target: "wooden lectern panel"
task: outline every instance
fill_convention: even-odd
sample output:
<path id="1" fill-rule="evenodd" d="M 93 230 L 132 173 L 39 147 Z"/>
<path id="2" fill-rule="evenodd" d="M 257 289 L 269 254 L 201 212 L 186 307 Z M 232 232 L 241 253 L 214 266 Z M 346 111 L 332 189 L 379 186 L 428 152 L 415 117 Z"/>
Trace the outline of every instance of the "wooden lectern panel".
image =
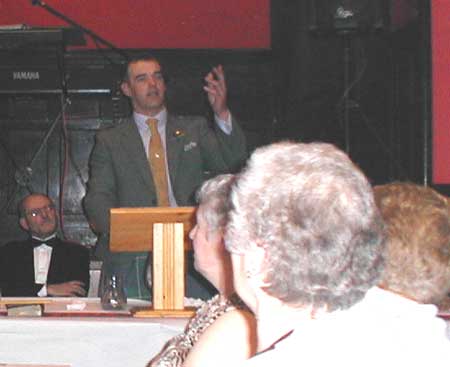
<path id="1" fill-rule="evenodd" d="M 154 208 L 117 208 L 111 209 L 110 250 L 116 252 L 134 252 L 153 251 L 153 309 L 147 310 L 137 310 L 133 313 L 135 317 L 153 317 L 162 315 L 179 316 L 184 317 L 193 315 L 193 309 L 184 309 L 185 275 L 185 270 L 184 252 L 191 248 L 188 234 L 195 222 L 195 208 L 189 207 L 176 208 L 164 207 Z"/>
<path id="2" fill-rule="evenodd" d="M 185 270 L 184 261 L 183 236 L 183 224 L 179 223 L 170 223 L 166 224 L 158 223 L 154 223 L 153 266 L 153 280 L 154 284 L 171 285 L 168 287 L 154 287 L 153 292 L 153 305 L 154 309 L 159 309 L 184 310 L 184 275 Z M 178 295 L 183 295 L 183 297 L 179 297 Z"/>
<path id="3" fill-rule="evenodd" d="M 174 208 L 160 207 L 154 207 L 150 208 L 112 208 L 110 212 L 110 225 L 111 229 L 110 236 L 110 250 L 113 252 L 143 252 L 152 250 L 153 246 L 153 223 L 184 223 L 184 240 L 185 250 L 191 250 L 191 244 L 188 238 L 189 232 L 195 223 L 195 208 L 191 207 L 178 207 Z"/>

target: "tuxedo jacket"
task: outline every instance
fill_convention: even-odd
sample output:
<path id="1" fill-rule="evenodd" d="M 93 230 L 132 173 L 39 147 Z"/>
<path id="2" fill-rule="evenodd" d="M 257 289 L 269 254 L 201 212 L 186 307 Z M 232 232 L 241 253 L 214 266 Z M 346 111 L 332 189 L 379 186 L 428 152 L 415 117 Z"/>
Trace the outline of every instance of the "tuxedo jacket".
<path id="1" fill-rule="evenodd" d="M 156 192 L 144 145 L 134 120 L 130 118 L 125 120 L 117 126 L 98 132 L 90 160 L 90 174 L 87 194 L 83 200 L 87 217 L 94 230 L 99 236 L 96 251 L 97 256 L 104 260 L 111 256 L 109 249 L 109 209 L 117 207 L 150 207 L 157 206 Z M 178 205 L 183 206 L 195 205 L 195 192 L 206 178 L 217 174 L 235 171 L 243 165 L 247 157 L 245 136 L 237 121 L 233 121 L 232 133 L 228 135 L 222 132 L 218 126 L 209 127 L 205 118 L 199 117 L 172 116 L 168 114 L 166 128 L 166 147 L 168 167 L 173 192 Z"/>
<path id="2" fill-rule="evenodd" d="M 2 296 L 17 297 L 36 297 L 43 285 L 35 283 L 34 262 L 34 249 L 32 245 L 31 239 L 23 241 L 14 241 L 0 247 L 0 287 L 2 292 Z M 47 284 L 56 284 L 75 280 L 83 282 L 87 293 L 89 286 L 90 277 L 89 272 L 90 259 L 88 249 L 81 245 L 61 240 L 56 238 L 52 247 L 51 259 L 47 279 Z"/>

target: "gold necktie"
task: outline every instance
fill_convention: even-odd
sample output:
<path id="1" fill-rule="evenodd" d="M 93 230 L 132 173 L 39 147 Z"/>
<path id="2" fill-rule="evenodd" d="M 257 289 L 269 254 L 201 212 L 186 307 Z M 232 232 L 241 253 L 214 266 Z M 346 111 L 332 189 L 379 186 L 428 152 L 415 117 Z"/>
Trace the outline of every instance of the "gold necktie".
<path id="1" fill-rule="evenodd" d="M 153 177 L 157 195 L 157 200 L 158 206 L 170 206 L 168 192 L 168 184 L 165 160 L 165 153 L 160 134 L 159 133 L 157 127 L 158 119 L 148 119 L 146 122 L 150 128 L 151 134 L 148 150 L 148 158 Z"/>

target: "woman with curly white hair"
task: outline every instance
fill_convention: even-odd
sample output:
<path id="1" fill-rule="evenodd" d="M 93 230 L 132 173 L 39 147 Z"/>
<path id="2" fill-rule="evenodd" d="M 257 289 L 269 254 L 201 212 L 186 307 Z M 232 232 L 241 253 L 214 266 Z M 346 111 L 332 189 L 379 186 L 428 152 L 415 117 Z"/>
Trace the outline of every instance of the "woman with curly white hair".
<path id="1" fill-rule="evenodd" d="M 257 149 L 251 156 L 245 169 L 239 176 L 231 194 L 232 205 L 226 237 L 226 245 L 232 256 L 235 289 L 257 318 L 258 354 L 242 365 L 249 366 L 330 366 L 379 366 L 383 365 L 410 366 L 423 365 L 450 366 L 450 344 L 445 335 L 445 322 L 437 318 L 435 310 L 377 287 L 384 265 L 384 224 L 374 201 L 372 189 L 365 176 L 343 152 L 331 145 L 320 143 L 304 144 L 282 142 Z"/>

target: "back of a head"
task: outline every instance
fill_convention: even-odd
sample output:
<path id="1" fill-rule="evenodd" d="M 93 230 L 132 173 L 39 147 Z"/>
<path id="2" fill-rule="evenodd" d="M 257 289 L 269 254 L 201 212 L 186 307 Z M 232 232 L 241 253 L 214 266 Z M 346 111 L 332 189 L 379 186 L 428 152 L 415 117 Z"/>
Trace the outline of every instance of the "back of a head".
<path id="1" fill-rule="evenodd" d="M 202 206 L 205 219 L 208 224 L 209 229 L 215 231 L 223 231 L 228 220 L 228 213 L 230 209 L 229 195 L 230 195 L 231 188 L 235 180 L 235 175 L 231 174 L 223 174 L 215 176 L 215 177 L 204 182 L 197 192 L 196 196 L 199 206 Z"/>
<path id="2" fill-rule="evenodd" d="M 429 187 L 424 187 L 409 183 L 392 183 L 374 187 L 375 197 L 387 227 L 388 236 L 386 244 L 387 248 L 386 267 L 383 275 L 382 286 L 423 303 L 438 303 L 450 292 L 450 204 L 448 199 Z"/>
<path id="3" fill-rule="evenodd" d="M 245 251 L 247 244 L 259 242 L 266 248 L 265 272 L 267 283 L 266 292 L 288 304 L 309 305 L 316 309 L 325 308 L 329 311 L 340 308 L 347 308 L 359 301 L 370 287 L 377 283 L 383 264 L 383 228 L 381 218 L 374 202 L 371 186 L 364 175 L 343 152 L 331 145 L 322 143 L 301 144 L 290 142 L 281 142 L 257 149 L 252 155 L 246 168 L 239 177 L 232 194 L 233 209 L 227 237 L 227 247 L 233 252 Z"/>

